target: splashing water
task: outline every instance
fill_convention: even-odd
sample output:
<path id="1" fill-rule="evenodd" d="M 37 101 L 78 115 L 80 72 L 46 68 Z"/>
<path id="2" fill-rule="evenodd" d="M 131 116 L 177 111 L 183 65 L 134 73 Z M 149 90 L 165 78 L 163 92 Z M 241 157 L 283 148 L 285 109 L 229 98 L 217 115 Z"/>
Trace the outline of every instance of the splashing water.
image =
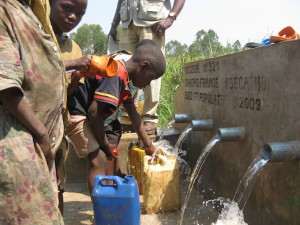
<path id="1" fill-rule="evenodd" d="M 241 180 L 238 187 L 233 199 L 241 208 L 243 210 L 245 206 L 249 196 L 251 190 L 260 172 L 264 166 L 268 163 L 269 159 L 264 159 L 261 154 L 259 154 L 248 168 L 248 169 L 244 176 Z"/>
<path id="2" fill-rule="evenodd" d="M 212 223 L 212 225 L 246 225 L 248 224 L 244 222 L 244 217 L 243 213 L 239 208 L 239 207 L 237 203 L 232 201 L 233 202 L 227 202 L 223 203 L 224 208 L 223 208 L 221 213 L 216 223 Z"/>
<path id="3" fill-rule="evenodd" d="M 159 140 L 162 140 L 164 137 L 166 130 L 167 130 L 172 127 L 173 127 L 174 122 L 175 124 L 175 119 L 174 119 L 170 121 L 167 125 L 161 132 L 161 134 Z"/>
<path id="4" fill-rule="evenodd" d="M 159 141 L 153 143 L 153 144 L 155 148 L 155 150 L 153 154 L 152 155 L 151 161 L 150 164 L 153 164 L 155 157 L 155 156 L 159 155 L 158 154 L 159 149 L 164 155 L 169 155 L 173 152 L 174 152 L 173 148 L 169 142 L 170 141 L 168 141 L 164 139 L 160 140 L 157 140 Z"/>
<path id="5" fill-rule="evenodd" d="M 181 147 L 184 141 L 189 133 L 192 129 L 192 124 L 189 125 L 189 126 L 185 128 L 185 129 L 181 134 L 178 139 L 175 145 L 174 144 L 174 148 L 179 150 Z"/>
<path id="6" fill-rule="evenodd" d="M 203 150 L 200 156 L 197 161 L 190 178 L 190 181 L 185 199 L 181 211 L 180 221 L 180 225 L 182 225 L 183 219 L 183 218 L 187 204 L 187 203 L 189 199 L 195 182 L 207 157 L 209 153 L 214 146 L 214 145 L 220 141 L 220 139 L 219 135 L 215 135 L 208 143 Z"/>
<path id="7" fill-rule="evenodd" d="M 260 172 L 264 166 L 268 163 L 269 159 L 264 159 L 260 153 L 254 160 L 241 180 L 235 194 L 232 202 L 228 203 L 223 203 L 224 207 L 216 223 L 213 223 L 213 225 L 245 225 L 248 224 L 244 222 L 243 210 L 245 206 L 249 196 L 252 188 Z M 239 206 L 242 206 L 240 211 Z"/>

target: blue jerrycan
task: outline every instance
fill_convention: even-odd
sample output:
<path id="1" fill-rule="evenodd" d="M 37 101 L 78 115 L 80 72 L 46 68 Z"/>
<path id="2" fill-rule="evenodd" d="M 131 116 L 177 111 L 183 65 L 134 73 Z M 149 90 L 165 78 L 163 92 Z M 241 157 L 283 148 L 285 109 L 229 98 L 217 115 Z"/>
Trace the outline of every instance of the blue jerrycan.
<path id="1" fill-rule="evenodd" d="M 134 176 L 130 175 L 126 176 L 124 179 L 120 177 L 116 176 L 109 176 L 97 175 L 95 178 L 93 191 L 91 196 L 93 205 L 95 222 L 96 225 L 140 225 L 140 207 L 138 186 Z"/>

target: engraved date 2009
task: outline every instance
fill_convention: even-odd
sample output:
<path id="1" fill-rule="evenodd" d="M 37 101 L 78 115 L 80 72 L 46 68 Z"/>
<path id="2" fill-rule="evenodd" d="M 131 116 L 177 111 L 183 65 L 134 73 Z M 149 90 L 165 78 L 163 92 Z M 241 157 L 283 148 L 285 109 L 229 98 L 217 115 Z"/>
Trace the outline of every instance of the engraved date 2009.
<path id="1" fill-rule="evenodd" d="M 259 98 L 253 98 L 243 97 L 239 97 L 238 103 L 238 107 L 240 108 L 253 110 L 260 111 L 261 109 L 262 104 L 262 100 Z"/>

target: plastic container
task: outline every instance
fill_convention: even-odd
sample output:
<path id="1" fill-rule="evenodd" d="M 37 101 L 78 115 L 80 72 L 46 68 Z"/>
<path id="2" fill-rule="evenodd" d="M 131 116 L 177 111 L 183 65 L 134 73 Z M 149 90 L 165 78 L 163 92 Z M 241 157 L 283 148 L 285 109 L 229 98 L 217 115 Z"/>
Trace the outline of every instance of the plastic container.
<path id="1" fill-rule="evenodd" d="M 101 56 L 93 55 L 89 69 L 88 73 L 92 75 L 90 76 L 98 75 L 101 77 L 105 78 L 109 78 L 113 77 L 117 75 L 119 69 L 119 65 L 117 60 L 114 60 L 113 57 L 107 56 Z"/>
<path id="2" fill-rule="evenodd" d="M 107 176 L 97 175 L 95 178 L 93 191 L 92 194 L 92 200 L 94 212 L 95 222 L 96 225 L 140 225 L 140 209 L 139 194 L 138 189 L 137 182 L 132 175 L 127 175 L 124 179 L 117 176 Z"/>
<path id="3" fill-rule="evenodd" d="M 128 173 L 134 176 L 137 181 L 139 190 L 139 192 L 142 196 L 143 193 L 142 188 L 142 178 L 141 176 L 143 168 L 143 162 L 145 154 L 145 150 L 142 149 L 137 147 L 137 145 L 134 145 L 132 142 L 129 147 L 128 156 Z"/>
<path id="4" fill-rule="evenodd" d="M 145 156 L 144 159 L 142 177 L 143 194 L 144 206 L 147 213 L 155 213 L 179 210 L 181 206 L 180 189 L 180 174 L 178 162 L 176 156 L 172 155 L 166 156 L 159 155 L 159 158 L 150 164 L 152 158 L 149 156 Z"/>

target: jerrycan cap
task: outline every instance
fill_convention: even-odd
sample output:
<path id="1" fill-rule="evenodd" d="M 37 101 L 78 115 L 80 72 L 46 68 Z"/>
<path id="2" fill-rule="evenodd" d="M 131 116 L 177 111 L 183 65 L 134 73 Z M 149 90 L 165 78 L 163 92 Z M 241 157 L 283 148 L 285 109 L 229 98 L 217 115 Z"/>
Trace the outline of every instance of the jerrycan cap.
<path id="1" fill-rule="evenodd" d="M 125 182 L 134 182 L 135 180 L 134 176 L 132 175 L 126 175 L 124 179 Z"/>

